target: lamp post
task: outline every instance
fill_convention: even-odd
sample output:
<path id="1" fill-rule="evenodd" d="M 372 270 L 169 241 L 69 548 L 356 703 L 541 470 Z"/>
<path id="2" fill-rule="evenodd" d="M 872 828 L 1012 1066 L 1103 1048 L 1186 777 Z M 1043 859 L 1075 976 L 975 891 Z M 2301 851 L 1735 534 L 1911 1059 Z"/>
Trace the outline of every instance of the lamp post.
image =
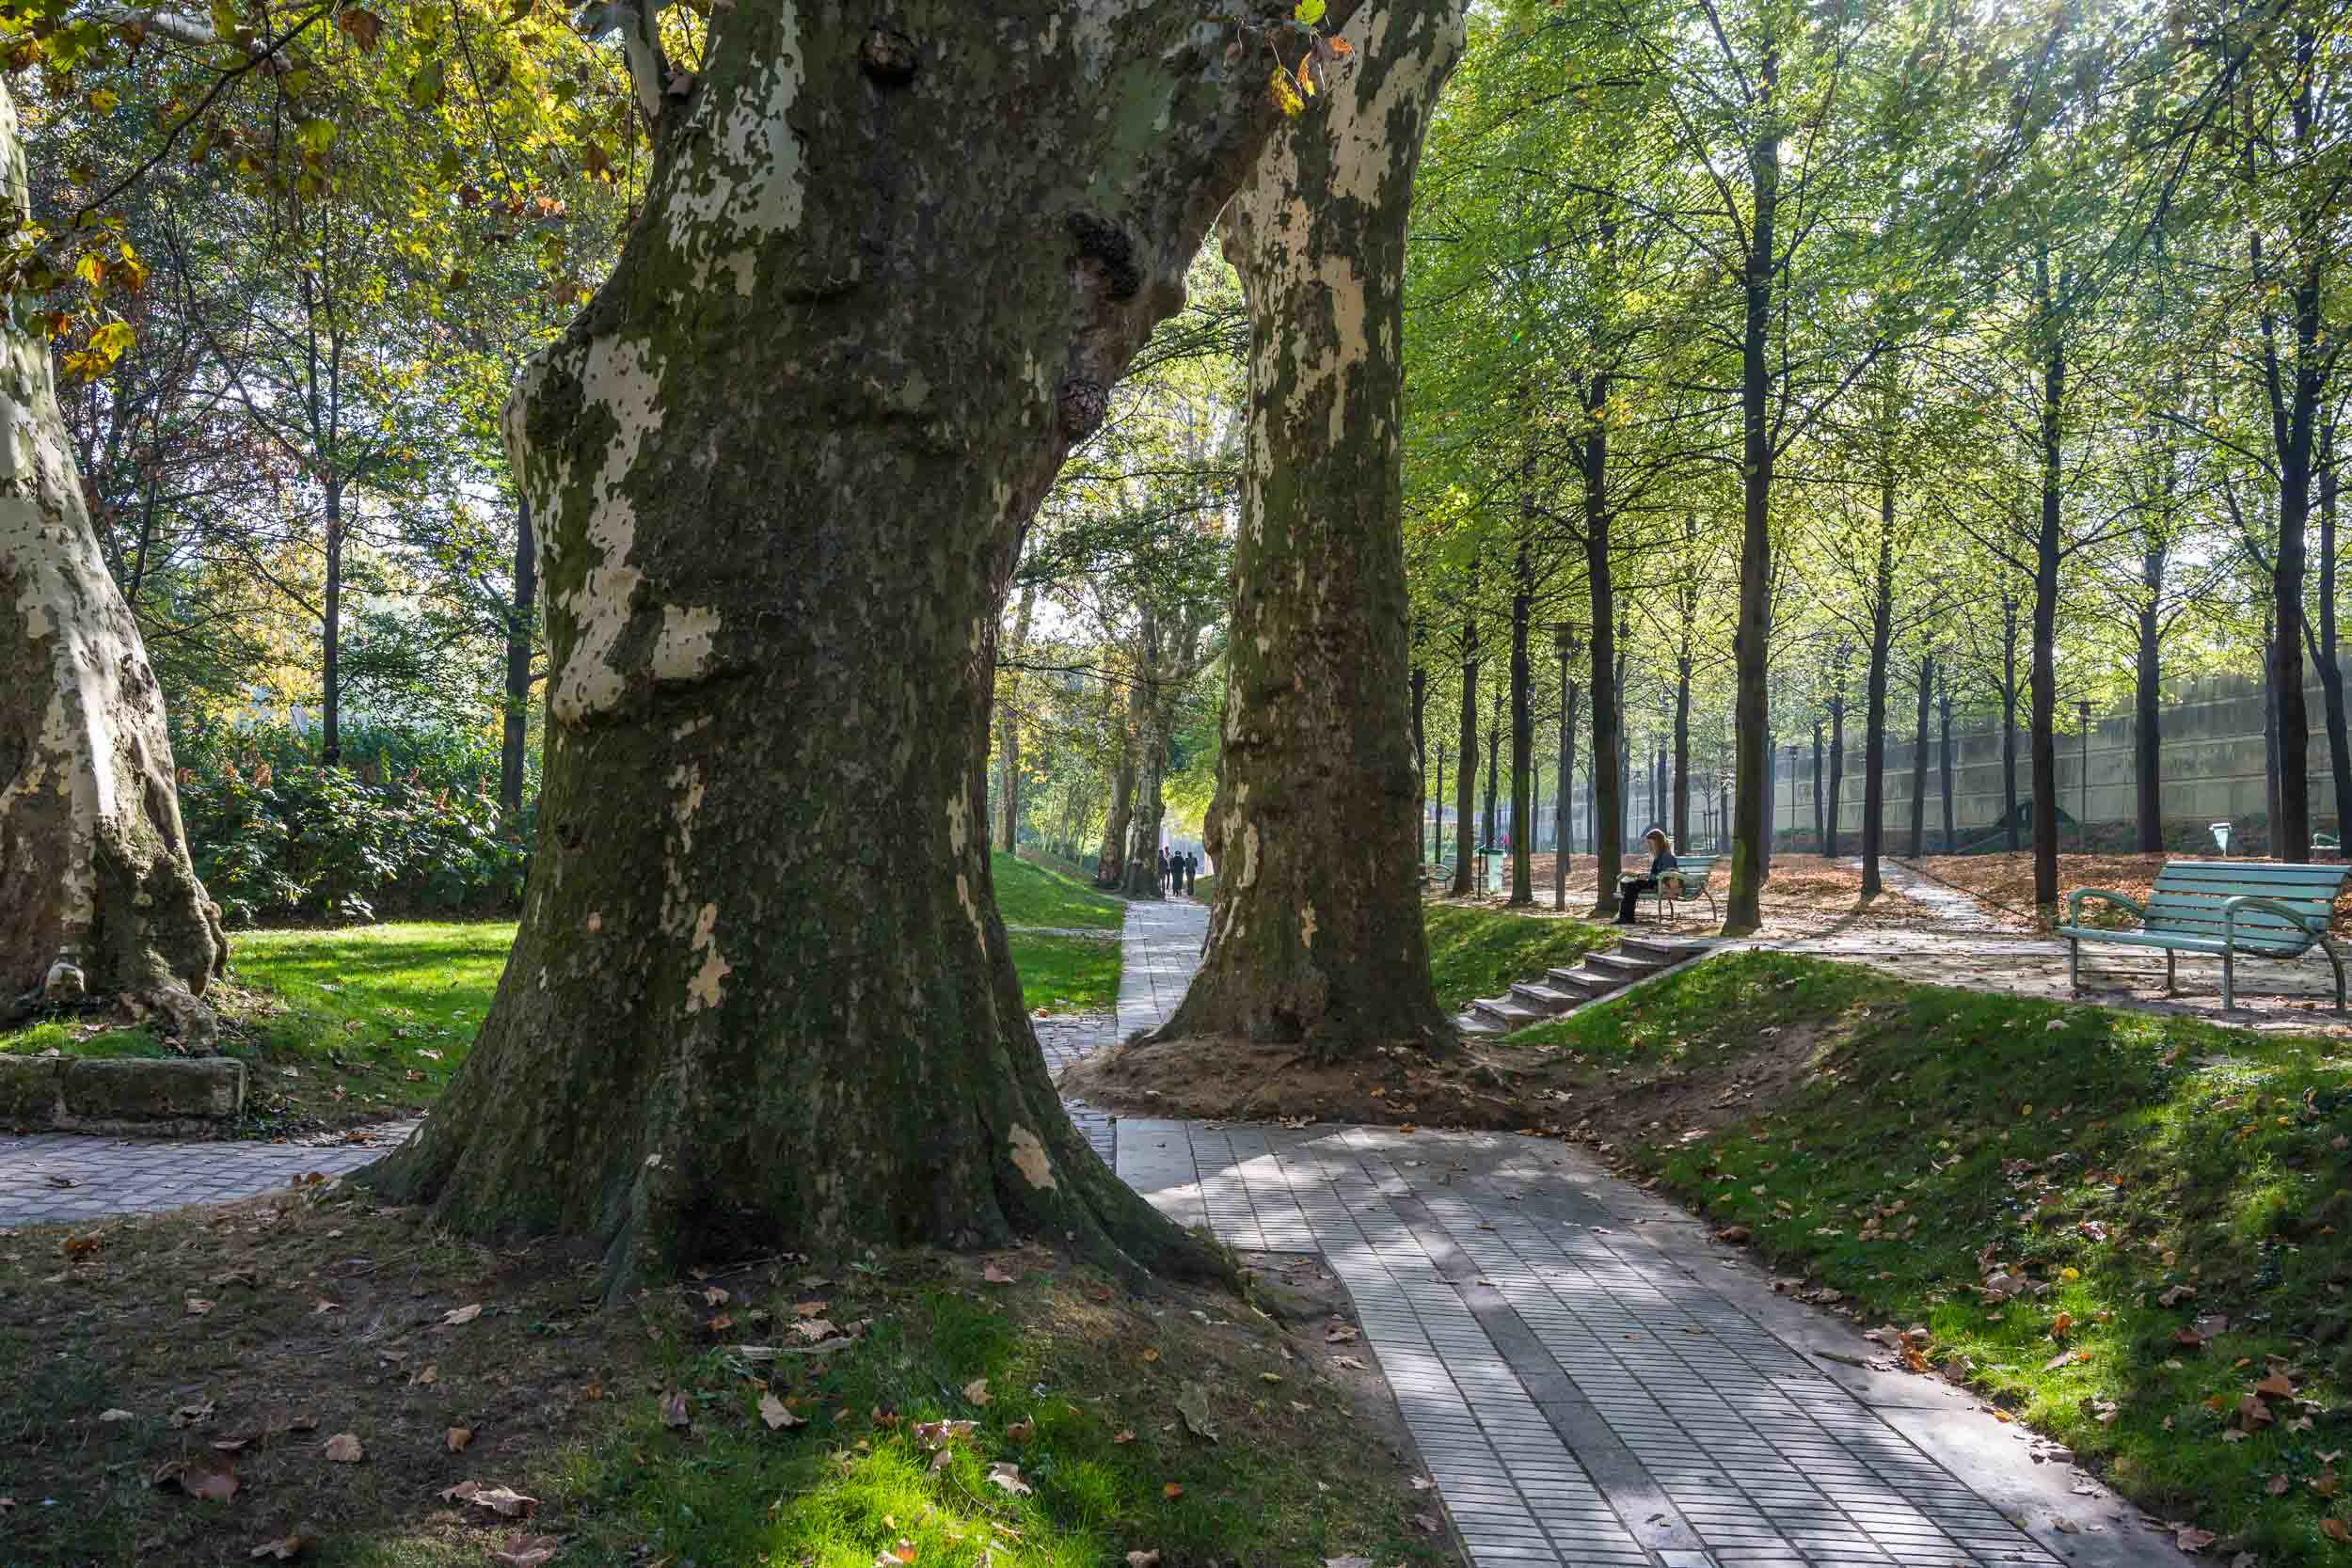
<path id="1" fill-rule="evenodd" d="M 1569 664 L 1581 644 L 1578 630 L 1572 623 L 1565 621 L 1554 623 L 1554 644 L 1559 665 L 1560 686 L 1560 776 L 1555 826 L 1555 911 L 1564 911 L 1568 856 L 1566 847 L 1570 786 L 1574 774 Z"/>
<path id="2" fill-rule="evenodd" d="M 2089 788 L 2090 780 L 2089 762 L 2091 723 L 2091 703 L 2087 699 L 2078 701 L 2078 711 L 2082 734 L 2081 755 L 2081 777 L 2079 786 L 2079 807 L 2076 837 L 2078 854 L 2087 848 Z"/>

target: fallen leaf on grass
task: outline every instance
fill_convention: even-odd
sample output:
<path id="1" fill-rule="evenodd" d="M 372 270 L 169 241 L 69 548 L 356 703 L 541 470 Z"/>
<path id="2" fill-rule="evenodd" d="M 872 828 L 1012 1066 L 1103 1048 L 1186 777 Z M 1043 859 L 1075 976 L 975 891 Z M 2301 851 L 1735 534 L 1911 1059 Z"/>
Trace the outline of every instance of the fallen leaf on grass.
<path id="1" fill-rule="evenodd" d="M 992 1260 L 984 1268 L 982 1277 L 985 1282 L 993 1285 L 1009 1286 L 1017 1282 L 1016 1277 Z M 1151 1554 L 1155 1564 L 1157 1560 L 1157 1552 Z M 1139 1553 L 1130 1553 L 1130 1559 L 1143 1555 Z"/>
<path id="2" fill-rule="evenodd" d="M 103 1424 L 109 1424 L 136 1418 L 134 1413 L 120 1408 L 110 1408 L 102 1412 L 96 1419 Z"/>
<path id="3" fill-rule="evenodd" d="M 1011 1495 L 1020 1496 L 1031 1495 L 1034 1491 L 1022 1478 L 1017 1465 L 1007 1462 L 992 1463 L 987 1478 L 988 1481 Z"/>
<path id="4" fill-rule="evenodd" d="M 2281 1398 L 2293 1397 L 2294 1391 L 2293 1384 L 2284 1373 L 2275 1371 L 2254 1386 L 2254 1392 L 2261 1395 Z"/>
<path id="5" fill-rule="evenodd" d="M 1426 1513 L 1417 1513 L 1411 1516 L 1411 1525 L 1425 1533 L 1434 1534 L 1439 1533 L 1440 1528 L 1438 1521 L 1434 1515 Z"/>
<path id="6" fill-rule="evenodd" d="M 1127 1568 L 1160 1568 L 1161 1553 L 1156 1549 L 1150 1550 L 1134 1550 L 1126 1554 Z"/>
<path id="7" fill-rule="evenodd" d="M 526 1535 L 516 1534 L 491 1553 L 492 1561 L 501 1568 L 540 1568 L 556 1555 L 560 1545 L 559 1538 L 549 1535 Z"/>
<path id="8" fill-rule="evenodd" d="M 249 1560 L 290 1560 L 299 1554 L 307 1544 L 306 1538 L 298 1529 L 278 1539 L 264 1542 L 252 1547 L 248 1553 Z"/>
<path id="9" fill-rule="evenodd" d="M 2340 1544 L 2352 1543 L 2352 1530 L 2348 1530 L 2344 1521 L 2334 1517 L 2322 1518 L 2320 1527 L 2324 1534 Z"/>
<path id="10" fill-rule="evenodd" d="M 993 1402 L 988 1387 L 988 1378 L 982 1377 L 972 1381 L 963 1386 L 962 1396 L 970 1402 L 977 1406 L 985 1406 Z"/>
<path id="11" fill-rule="evenodd" d="M 473 1321 L 481 1315 L 483 1308 L 480 1304 L 470 1304 L 451 1310 L 443 1314 L 440 1323 L 442 1326 L 460 1326 Z"/>
<path id="12" fill-rule="evenodd" d="M 1327 1328 L 1325 1341 L 1332 1343 L 1353 1342 L 1360 1338 L 1360 1330 L 1353 1325 L 1341 1324 Z"/>
<path id="13" fill-rule="evenodd" d="M 1324 1559 L 1325 1568 L 1374 1568 L 1373 1559 L 1361 1556 L 1343 1556 Z"/>
<path id="14" fill-rule="evenodd" d="M 354 1433 L 344 1433 L 332 1435 L 323 1447 L 324 1457 L 331 1463 L 356 1463 L 364 1458 L 364 1450 L 360 1441 Z"/>
<path id="15" fill-rule="evenodd" d="M 233 1497 L 241 1484 L 231 1465 L 225 1461 L 215 1465 L 173 1460 L 167 1462 L 152 1474 L 151 1483 L 159 1487 L 167 1483 L 177 1485 L 185 1495 L 226 1503 Z"/>
<path id="16" fill-rule="evenodd" d="M 1210 1442 L 1216 1442 L 1217 1435 L 1208 1411 L 1207 1393 L 1204 1386 L 1195 1381 L 1184 1385 L 1175 1401 L 1175 1405 L 1186 1427 L 1197 1435 Z"/>
<path id="17" fill-rule="evenodd" d="M 1032 1418 L 1009 1424 L 1006 1431 L 1007 1439 L 1019 1446 L 1025 1446 L 1031 1442 L 1035 1435 L 1035 1423 Z"/>
<path id="18" fill-rule="evenodd" d="M 1365 1363 L 1357 1357 L 1349 1355 L 1341 1355 L 1333 1357 L 1333 1365 L 1353 1370 L 1367 1370 Z"/>
<path id="19" fill-rule="evenodd" d="M 771 1430 L 787 1429 L 805 1425 L 805 1418 L 798 1416 L 788 1409 L 773 1392 L 762 1395 L 758 1407 L 762 1419 Z"/>
<path id="20" fill-rule="evenodd" d="M 2291 1479 L 2282 1472 L 2269 1477 L 2265 1483 L 2265 1491 L 2271 1496 L 2282 1496 L 2291 1489 Z"/>
<path id="21" fill-rule="evenodd" d="M 183 1299 L 183 1312 L 189 1316 L 201 1316 L 209 1313 L 216 1306 L 214 1301 L 190 1295 Z"/>
<path id="22" fill-rule="evenodd" d="M 537 1499 L 503 1486 L 486 1487 L 475 1481 L 468 1480 L 439 1493 L 439 1497 L 443 1501 L 469 1503 L 506 1516 L 525 1515 L 537 1503 Z"/>
<path id="23" fill-rule="evenodd" d="M 471 1442 L 473 1435 L 472 1429 L 453 1427 L 446 1430 L 445 1436 L 445 1444 L 449 1452 L 455 1453 L 463 1451 Z"/>
<path id="24" fill-rule="evenodd" d="M 723 1288 L 716 1286 L 709 1286 L 705 1289 L 703 1293 L 706 1305 L 711 1307 L 717 1307 L 727 1303 L 731 1298 L 731 1292 Z"/>
<path id="25" fill-rule="evenodd" d="M 793 1332 L 804 1340 L 813 1341 L 822 1340 L 840 1333 L 838 1327 L 829 1320 L 819 1317 L 797 1321 L 789 1325 Z"/>
<path id="26" fill-rule="evenodd" d="M 1122 1445 L 1134 1442 L 1136 1438 L 1135 1433 L 1131 1430 L 1122 1430 L 1113 1435 L 1110 1441 L 1115 1445 Z"/>
<path id="27" fill-rule="evenodd" d="M 691 1407 L 686 1395 L 680 1390 L 672 1390 L 665 1394 L 660 1403 L 660 1415 L 665 1426 L 675 1429 L 683 1429 L 690 1426 L 691 1418 Z"/>
<path id="28" fill-rule="evenodd" d="M 2176 1532 L 2174 1539 L 2177 1548 L 2185 1552 L 2201 1551 L 2211 1544 L 2217 1538 L 2214 1532 L 2192 1527 L 2184 1527 Z"/>
<path id="29" fill-rule="evenodd" d="M 1179 1483 L 1170 1481 L 1163 1485 L 1162 1494 L 1164 1500 L 1175 1500 L 1184 1496 L 1184 1488 Z"/>

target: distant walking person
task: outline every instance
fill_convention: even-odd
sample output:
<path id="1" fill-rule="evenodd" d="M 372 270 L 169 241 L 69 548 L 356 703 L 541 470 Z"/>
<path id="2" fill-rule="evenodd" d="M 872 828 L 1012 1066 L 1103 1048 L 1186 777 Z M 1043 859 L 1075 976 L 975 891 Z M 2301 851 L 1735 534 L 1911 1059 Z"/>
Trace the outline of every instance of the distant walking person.
<path id="1" fill-rule="evenodd" d="M 1157 851 L 1157 863 L 1156 891 L 1163 894 L 1167 891 L 1169 868 L 1169 861 L 1167 847 L 1163 845 Z"/>
<path id="2" fill-rule="evenodd" d="M 1184 891 L 1187 896 L 1192 895 L 1194 880 L 1197 873 L 1199 859 L 1197 852 L 1186 851 L 1184 857 Z"/>
<path id="3" fill-rule="evenodd" d="M 1647 874 L 1628 873 L 1620 877 L 1619 910 L 1615 924 L 1634 925 L 1636 905 L 1641 893 L 1658 890 L 1661 877 L 1679 866 L 1666 834 L 1661 829 L 1654 828 L 1645 832 L 1645 841 L 1653 854 Z"/>

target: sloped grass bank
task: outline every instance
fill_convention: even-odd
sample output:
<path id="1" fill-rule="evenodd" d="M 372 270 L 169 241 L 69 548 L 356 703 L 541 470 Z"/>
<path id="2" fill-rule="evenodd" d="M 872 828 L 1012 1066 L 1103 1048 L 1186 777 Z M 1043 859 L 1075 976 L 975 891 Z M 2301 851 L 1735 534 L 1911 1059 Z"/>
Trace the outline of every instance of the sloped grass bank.
<path id="1" fill-rule="evenodd" d="M 1286 1330 L 1228 1292 L 1174 1287 L 1149 1301 L 1038 1249 L 977 1257 L 882 1253 L 834 1261 L 788 1257 L 707 1271 L 600 1311 L 596 1279 L 548 1246 L 498 1251 L 453 1241 L 403 1212 L 333 1187 L 233 1209 L 0 1238 L 0 1562 L 214 1568 L 298 1537 L 284 1558 L 323 1568 L 442 1568 L 550 1545 L 553 1564 L 701 1563 L 743 1568 L 1079 1568 L 1145 1553 L 1172 1568 L 1234 1562 L 1310 1568 L 1333 1556 L 1427 1568 L 1450 1562 L 1386 1392 L 1331 1354 L 1319 1316 Z"/>
<path id="2" fill-rule="evenodd" d="M 2186 1020 L 1911 985 L 1826 961 L 1748 953 L 1709 961 L 1515 1040 L 1548 1047 L 1612 1084 L 1636 1079 L 1680 1101 L 1612 1152 L 1791 1273 L 1812 1276 L 1867 1325 L 1921 1330 L 1919 1359 L 1964 1379 L 2003 1411 L 2054 1436 L 2157 1517 L 2214 1532 L 2216 1553 L 2252 1552 L 2265 1567 L 2341 1561 L 2352 1499 L 2337 1470 L 2352 1451 L 2352 1055 L 2329 1039 L 2254 1037 Z"/>
<path id="3" fill-rule="evenodd" d="M 1540 980 L 1548 968 L 1571 966 L 1590 951 L 1614 946 L 1618 933 L 1608 927 L 1566 917 L 1537 916 L 1464 905 L 1430 903 L 1424 906 L 1424 927 L 1429 943 L 1434 989 L 1441 1007 L 1456 1013 L 1477 998 L 1500 995 L 1514 981 Z"/>
<path id="4" fill-rule="evenodd" d="M 992 854 L 991 875 L 1000 916 L 1009 927 L 1085 927 L 1118 932 L 1123 924 L 1124 902 L 1055 868 L 1000 851 Z"/>

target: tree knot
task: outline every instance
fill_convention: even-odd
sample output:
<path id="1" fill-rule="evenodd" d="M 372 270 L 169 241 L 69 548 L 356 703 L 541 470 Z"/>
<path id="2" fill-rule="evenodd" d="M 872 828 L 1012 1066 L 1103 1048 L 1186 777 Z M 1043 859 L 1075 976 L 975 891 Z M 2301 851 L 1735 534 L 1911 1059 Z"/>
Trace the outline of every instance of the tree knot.
<path id="1" fill-rule="evenodd" d="M 1116 224 L 1090 213 L 1076 211 L 1070 214 L 1065 223 L 1082 261 L 1093 262 L 1102 269 L 1110 299 L 1121 301 L 1133 298 L 1141 289 L 1142 276 L 1134 257 L 1134 245 L 1126 233 Z"/>
<path id="2" fill-rule="evenodd" d="M 1057 393 L 1057 405 L 1059 427 L 1063 435 L 1073 441 L 1082 440 L 1101 426 L 1107 413 L 1108 390 L 1104 384 L 1081 376 L 1072 376 L 1062 383 Z"/>
<path id="3" fill-rule="evenodd" d="M 912 81 L 917 71 L 919 62 L 914 40 L 903 32 L 877 24 L 866 35 L 859 48 L 859 60 L 864 72 L 881 87 L 900 87 Z"/>

